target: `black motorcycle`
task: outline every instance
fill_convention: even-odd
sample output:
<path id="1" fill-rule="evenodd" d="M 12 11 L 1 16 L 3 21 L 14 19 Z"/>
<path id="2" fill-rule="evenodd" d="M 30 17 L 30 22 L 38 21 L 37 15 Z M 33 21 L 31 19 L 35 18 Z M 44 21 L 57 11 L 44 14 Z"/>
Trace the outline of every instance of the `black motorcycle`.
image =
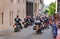
<path id="1" fill-rule="evenodd" d="M 41 32 L 41 27 L 38 25 L 37 25 L 32 28 L 37 31 L 35 32 L 38 34 L 42 33 Z"/>
<path id="2" fill-rule="evenodd" d="M 13 27 L 14 27 L 14 32 L 18 32 L 21 31 L 22 27 L 21 29 L 20 25 L 15 24 Z"/>

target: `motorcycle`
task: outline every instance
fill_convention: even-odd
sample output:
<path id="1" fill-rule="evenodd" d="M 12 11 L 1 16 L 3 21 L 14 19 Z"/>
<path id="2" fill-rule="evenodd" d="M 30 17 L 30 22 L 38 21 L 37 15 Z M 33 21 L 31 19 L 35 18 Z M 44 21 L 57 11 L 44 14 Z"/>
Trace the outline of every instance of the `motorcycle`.
<path id="1" fill-rule="evenodd" d="M 32 28 L 37 31 L 35 32 L 38 34 L 42 33 L 41 32 L 41 27 L 38 25 L 37 25 Z"/>
<path id="2" fill-rule="evenodd" d="M 43 25 L 45 30 L 46 29 L 48 28 L 48 23 L 44 22 Z"/>
<path id="3" fill-rule="evenodd" d="M 22 30 L 21 29 L 20 25 L 15 24 L 13 25 L 14 29 L 14 32 L 18 32 Z"/>
<path id="4" fill-rule="evenodd" d="M 28 22 L 23 22 L 24 28 L 27 28 L 28 26 Z"/>

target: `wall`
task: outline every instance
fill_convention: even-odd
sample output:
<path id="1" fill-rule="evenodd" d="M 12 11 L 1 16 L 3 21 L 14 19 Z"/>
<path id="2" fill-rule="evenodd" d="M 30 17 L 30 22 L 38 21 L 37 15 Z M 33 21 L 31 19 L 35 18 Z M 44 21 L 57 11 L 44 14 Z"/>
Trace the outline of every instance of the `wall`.
<path id="1" fill-rule="evenodd" d="M 1 25 L 0 23 L 0 29 L 4 29 L 3 28 L 5 29 L 11 26 L 15 23 L 14 20 L 14 19 L 18 13 L 19 15 L 19 16 L 23 21 L 23 19 L 26 15 L 26 1 L 24 0 L 20 0 L 20 2 L 17 1 L 19 0 L 13 0 L 11 3 L 11 0 L 0 0 L 0 13 L 4 12 L 3 13 L 3 25 L 0 21 Z M 1 17 L 0 16 L 0 18 L 1 18 Z"/>

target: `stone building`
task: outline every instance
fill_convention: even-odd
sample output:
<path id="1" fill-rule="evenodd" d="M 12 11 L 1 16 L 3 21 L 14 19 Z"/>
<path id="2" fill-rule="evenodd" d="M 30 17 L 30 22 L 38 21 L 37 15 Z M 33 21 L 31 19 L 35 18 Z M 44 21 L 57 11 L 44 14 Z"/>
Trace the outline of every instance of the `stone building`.
<path id="1" fill-rule="evenodd" d="M 40 0 L 27 0 L 26 4 L 27 2 L 27 8 L 26 6 L 27 10 L 26 11 L 27 15 L 33 16 L 34 15 L 38 15 L 39 11 L 39 4 Z"/>
<path id="2" fill-rule="evenodd" d="M 43 0 L 40 0 L 39 3 L 39 14 L 40 16 L 43 15 L 44 11 L 44 5 Z"/>
<path id="3" fill-rule="evenodd" d="M 0 29 L 6 28 L 13 25 L 14 23 L 14 18 L 16 17 L 17 13 L 22 20 L 26 15 L 26 1 L 24 0 L 0 0 Z"/>
<path id="4" fill-rule="evenodd" d="M 33 2 L 35 1 L 31 0 L 26 0 L 26 15 L 29 16 L 33 16 L 33 4 L 34 6 Z"/>
<path id="5" fill-rule="evenodd" d="M 56 12 L 59 13 L 60 13 L 60 0 L 56 0 L 56 4 L 57 8 L 56 6 Z"/>
<path id="6" fill-rule="evenodd" d="M 25 16 L 30 16 L 37 15 L 39 10 L 39 2 L 38 4 L 39 0 L 0 0 L 0 29 L 4 29 L 8 28 L 8 27 L 13 25 L 14 23 L 14 17 L 15 19 L 16 15 L 19 15 L 19 19 L 20 18 L 23 20 Z"/>
<path id="7" fill-rule="evenodd" d="M 34 13 L 32 14 L 36 15 L 40 15 L 40 13 L 42 13 L 44 5 L 43 2 L 43 0 L 34 0 L 34 4 L 33 7 L 34 7 L 33 11 Z"/>

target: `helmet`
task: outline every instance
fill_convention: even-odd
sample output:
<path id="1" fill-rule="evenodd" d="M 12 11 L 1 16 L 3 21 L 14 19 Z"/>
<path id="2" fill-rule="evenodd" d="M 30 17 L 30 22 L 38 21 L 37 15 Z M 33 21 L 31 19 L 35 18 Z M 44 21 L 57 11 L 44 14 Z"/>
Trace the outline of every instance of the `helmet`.
<path id="1" fill-rule="evenodd" d="M 17 17 L 19 17 L 18 14 Z"/>

